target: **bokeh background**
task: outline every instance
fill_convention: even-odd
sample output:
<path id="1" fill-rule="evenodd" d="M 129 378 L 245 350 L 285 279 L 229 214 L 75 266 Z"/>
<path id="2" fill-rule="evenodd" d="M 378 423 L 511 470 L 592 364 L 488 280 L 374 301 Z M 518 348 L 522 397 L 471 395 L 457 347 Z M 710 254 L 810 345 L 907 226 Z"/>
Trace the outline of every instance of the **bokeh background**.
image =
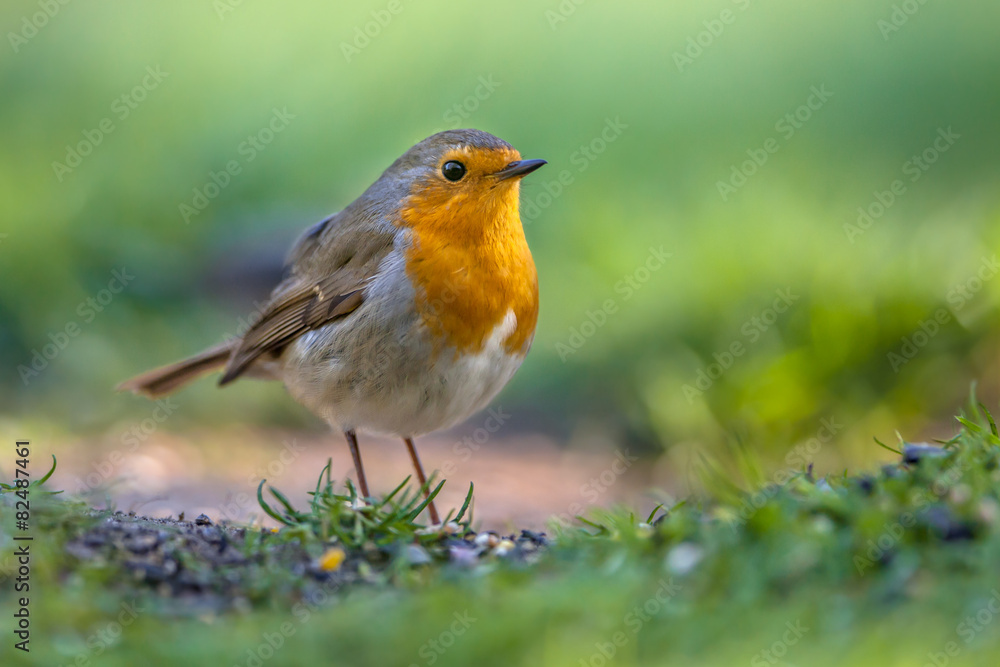
<path id="1" fill-rule="evenodd" d="M 166 493 L 165 511 L 212 479 L 216 498 L 253 485 L 254 474 L 225 476 L 229 466 L 274 464 L 285 441 L 304 442 L 294 478 L 311 478 L 340 441 L 275 386 L 245 381 L 221 391 L 205 380 L 179 394 L 170 410 L 112 391 L 117 382 L 142 370 L 187 355 L 240 331 L 279 275 L 284 252 L 304 227 L 349 203 L 410 145 L 439 129 L 470 126 L 493 132 L 549 166 L 524 181 L 522 197 L 527 233 L 540 273 L 542 315 L 530 358 L 497 403 L 510 418 L 467 460 L 458 443 L 483 425 L 483 415 L 429 445 L 428 465 L 473 461 L 458 474 L 495 490 L 496 517 L 515 513 L 500 487 L 518 489 L 521 502 L 547 514 L 561 511 L 590 474 L 608 468 L 619 448 L 649 459 L 619 491 L 658 485 L 681 493 L 705 455 L 725 462 L 736 447 L 753 452 L 765 470 L 787 465 L 801 447 L 826 470 L 867 463 L 886 454 L 871 441 L 944 437 L 973 384 L 988 407 L 998 400 L 1000 193 L 1000 7 L 987 3 L 748 0 L 697 2 L 377 2 L 51 3 L 17 1 L 0 7 L 5 44 L 0 50 L 0 358 L 0 423 L 5 434 L 31 437 L 65 459 L 64 486 L 104 493 L 131 477 L 133 498 Z M 567 487 L 557 502 L 535 502 L 532 490 Z M 380 443 L 373 463 L 403 455 L 396 444 Z M 131 277 L 119 294 L 104 292 L 117 271 Z M 406 468 L 403 460 L 377 486 L 391 487 Z"/>

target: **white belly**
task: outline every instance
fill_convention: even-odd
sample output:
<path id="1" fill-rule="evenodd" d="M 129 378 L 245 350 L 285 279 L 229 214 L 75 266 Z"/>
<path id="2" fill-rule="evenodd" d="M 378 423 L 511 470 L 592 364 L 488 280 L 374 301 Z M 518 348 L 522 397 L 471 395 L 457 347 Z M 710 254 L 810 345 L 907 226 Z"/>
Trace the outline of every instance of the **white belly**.
<path id="1" fill-rule="evenodd" d="M 380 312 L 366 314 L 305 334 L 289 348 L 283 359 L 283 380 L 294 397 L 337 428 L 404 436 L 417 436 L 452 426 L 484 407 L 510 380 L 524 359 L 524 354 L 510 354 L 503 344 L 516 328 L 516 317 L 511 310 L 494 330 L 477 353 L 456 355 L 451 349 L 435 354 L 426 329 L 415 313 L 401 314 L 391 322 L 384 322 L 384 310 Z"/>
<path id="2" fill-rule="evenodd" d="M 508 353 L 503 344 L 516 328 L 516 316 L 509 310 L 507 316 L 493 331 L 480 352 L 456 357 L 443 354 L 435 364 L 435 372 L 431 374 L 431 381 L 444 386 L 437 401 L 423 401 L 427 388 L 424 383 L 416 382 L 406 395 L 397 397 L 398 403 L 386 410 L 394 416 L 389 420 L 397 425 L 388 432 L 404 435 L 418 435 L 449 427 L 464 420 L 487 405 L 511 379 L 523 361 L 524 355 Z M 404 433 L 404 424 L 411 424 L 412 431 Z"/>

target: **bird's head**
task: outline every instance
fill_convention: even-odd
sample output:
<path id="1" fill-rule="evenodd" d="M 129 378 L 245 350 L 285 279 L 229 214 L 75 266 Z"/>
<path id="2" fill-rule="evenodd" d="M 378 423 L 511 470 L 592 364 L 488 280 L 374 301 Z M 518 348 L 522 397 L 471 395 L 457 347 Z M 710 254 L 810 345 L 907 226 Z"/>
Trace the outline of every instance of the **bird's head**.
<path id="1" fill-rule="evenodd" d="M 403 223 L 418 232 L 445 232 L 460 236 L 477 237 L 512 226 L 520 227 L 518 207 L 520 179 L 545 164 L 545 160 L 522 160 L 519 152 L 506 142 L 488 133 L 477 130 L 465 129 L 441 132 L 421 141 L 404 154 L 389 170 L 409 184 L 408 193 L 401 210 Z"/>

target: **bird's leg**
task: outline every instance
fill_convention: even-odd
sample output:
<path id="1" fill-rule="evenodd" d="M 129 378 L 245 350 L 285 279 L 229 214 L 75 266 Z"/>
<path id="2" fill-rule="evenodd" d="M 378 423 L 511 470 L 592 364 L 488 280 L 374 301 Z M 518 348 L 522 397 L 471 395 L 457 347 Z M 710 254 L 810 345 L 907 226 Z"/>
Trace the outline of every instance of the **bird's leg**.
<path id="1" fill-rule="evenodd" d="M 412 439 L 408 437 L 403 438 L 409 452 L 420 485 L 423 490 L 425 497 L 429 496 L 430 490 L 427 486 L 427 482 L 425 474 Z M 432 523 L 437 524 L 440 522 L 438 514 L 433 500 L 428 504 L 429 515 Z"/>
<path id="2" fill-rule="evenodd" d="M 345 433 L 353 460 L 358 479 L 359 487 L 362 497 L 365 498 L 371 497 L 369 491 L 361 459 L 356 434 L 354 430 L 347 430 Z"/>

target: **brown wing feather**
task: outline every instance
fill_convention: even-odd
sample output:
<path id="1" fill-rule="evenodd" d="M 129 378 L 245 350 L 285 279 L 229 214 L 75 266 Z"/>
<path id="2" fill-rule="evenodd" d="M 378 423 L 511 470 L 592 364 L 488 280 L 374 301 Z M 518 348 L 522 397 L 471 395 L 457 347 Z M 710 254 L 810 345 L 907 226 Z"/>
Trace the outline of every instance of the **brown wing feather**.
<path id="1" fill-rule="evenodd" d="M 291 276 L 275 290 L 269 305 L 236 346 L 227 364 L 220 384 L 226 384 L 240 375 L 256 360 L 265 355 L 277 355 L 290 343 L 303 334 L 350 314 L 362 304 L 368 283 L 377 272 L 382 261 L 394 246 L 397 229 L 392 226 L 380 226 L 362 212 L 346 215 L 349 209 L 330 217 L 309 229 L 296 243 L 290 256 Z"/>
<path id="2" fill-rule="evenodd" d="M 335 274 L 315 283 L 290 290 L 272 302 L 259 319 L 246 333 L 230 358 L 219 384 L 223 385 L 238 377 L 254 360 L 267 353 L 277 352 L 302 334 L 345 316 L 357 309 L 363 301 L 363 286 L 359 285 L 345 291 L 336 287 L 343 284 L 343 275 Z"/>

